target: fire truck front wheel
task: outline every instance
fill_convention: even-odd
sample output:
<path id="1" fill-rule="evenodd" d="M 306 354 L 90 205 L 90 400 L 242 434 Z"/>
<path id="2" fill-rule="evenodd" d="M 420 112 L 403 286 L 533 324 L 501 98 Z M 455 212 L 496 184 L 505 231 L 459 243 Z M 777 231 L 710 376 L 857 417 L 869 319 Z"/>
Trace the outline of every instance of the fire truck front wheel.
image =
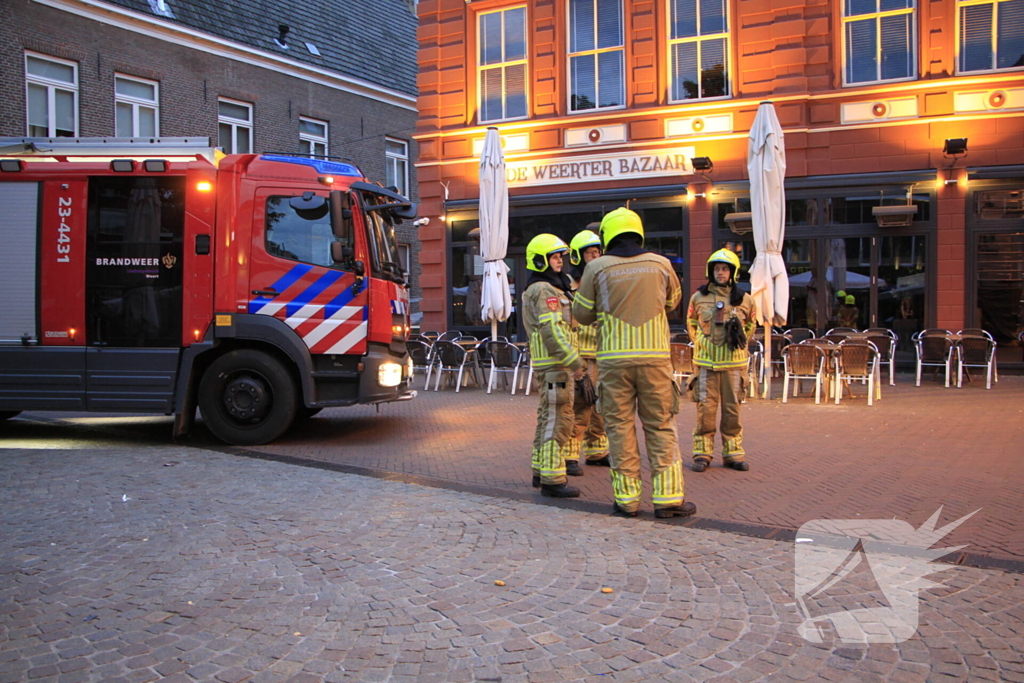
<path id="1" fill-rule="evenodd" d="M 229 352 L 215 360 L 204 374 L 200 384 L 198 402 L 203 419 L 213 434 L 227 443 L 238 445 L 260 445 L 274 440 L 286 431 L 296 416 L 298 398 L 295 383 L 286 367 L 274 357 L 261 351 L 245 349 Z"/>

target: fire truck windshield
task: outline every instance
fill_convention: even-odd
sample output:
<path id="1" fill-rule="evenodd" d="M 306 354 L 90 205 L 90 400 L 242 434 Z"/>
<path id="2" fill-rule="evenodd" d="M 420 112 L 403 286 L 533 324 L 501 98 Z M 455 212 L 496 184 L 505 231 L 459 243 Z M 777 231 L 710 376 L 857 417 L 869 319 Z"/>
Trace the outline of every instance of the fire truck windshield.
<path id="1" fill-rule="evenodd" d="M 365 213 L 372 259 L 372 270 L 375 275 L 403 284 L 406 282 L 406 274 L 401 265 L 398 249 L 395 237 L 393 220 L 388 210 L 371 210 L 376 206 L 382 206 L 392 202 L 389 198 L 375 194 L 363 193 L 363 199 L 368 210 Z"/>

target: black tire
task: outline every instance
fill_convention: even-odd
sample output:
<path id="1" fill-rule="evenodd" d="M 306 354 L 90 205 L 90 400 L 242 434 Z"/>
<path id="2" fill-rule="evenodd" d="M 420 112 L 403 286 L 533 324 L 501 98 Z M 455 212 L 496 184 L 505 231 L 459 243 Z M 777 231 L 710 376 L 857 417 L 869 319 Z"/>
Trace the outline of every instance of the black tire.
<path id="1" fill-rule="evenodd" d="M 23 411 L 17 410 L 13 410 L 11 411 L 0 411 L 0 421 L 5 421 L 18 415 Z"/>
<path id="2" fill-rule="evenodd" d="M 261 351 L 245 349 L 229 352 L 215 360 L 204 374 L 200 383 L 198 402 L 203 419 L 213 434 L 227 443 L 237 445 L 260 445 L 275 440 L 289 428 L 295 417 L 298 403 L 295 382 L 285 366 L 274 357 Z"/>

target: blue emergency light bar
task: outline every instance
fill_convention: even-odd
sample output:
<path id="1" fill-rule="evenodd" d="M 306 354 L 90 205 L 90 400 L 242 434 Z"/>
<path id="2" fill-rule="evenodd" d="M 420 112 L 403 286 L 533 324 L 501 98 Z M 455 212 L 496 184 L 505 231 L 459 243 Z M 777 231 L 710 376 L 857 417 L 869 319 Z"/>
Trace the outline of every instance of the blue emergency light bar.
<path id="1" fill-rule="evenodd" d="M 282 155 L 264 154 L 259 157 L 263 160 L 282 162 L 309 166 L 315 169 L 319 174 L 328 175 L 342 175 L 360 178 L 364 177 L 355 165 L 341 162 L 319 159 L 286 156 Z"/>

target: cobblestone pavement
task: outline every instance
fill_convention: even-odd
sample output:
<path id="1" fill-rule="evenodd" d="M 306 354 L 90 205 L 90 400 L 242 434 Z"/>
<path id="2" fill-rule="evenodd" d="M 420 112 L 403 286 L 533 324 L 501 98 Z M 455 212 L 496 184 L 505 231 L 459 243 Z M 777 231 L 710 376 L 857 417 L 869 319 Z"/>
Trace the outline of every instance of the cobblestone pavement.
<path id="1" fill-rule="evenodd" d="M 949 536 L 950 543 L 967 544 L 965 552 L 1024 562 L 1024 417 L 1024 376 L 1005 376 L 988 391 L 977 381 L 957 390 L 927 377 L 917 388 L 911 375 L 899 375 L 895 387 L 884 386 L 881 400 L 867 407 L 864 387 L 856 386 L 857 399 L 819 405 L 806 393 L 786 403 L 751 399 L 742 410 L 750 472 L 742 473 L 720 467 L 720 457 L 706 473 L 686 473 L 686 493 L 703 518 L 794 529 L 815 518 L 895 517 L 918 526 L 944 505 L 943 517 L 957 518 L 981 508 L 979 513 Z M 385 406 L 330 410 L 260 451 L 496 488 L 537 498 L 529 484 L 529 457 L 538 399 L 472 389 L 422 392 L 415 401 Z M 608 470 L 587 466 L 585 476 L 569 482 L 582 488 L 585 499 L 610 504 L 612 497 Z M 678 420 L 681 447 L 687 463 L 695 414 L 693 405 L 685 402 Z"/>
<path id="2" fill-rule="evenodd" d="M 942 565 L 941 586 L 921 593 L 920 629 L 901 644 L 843 645 L 827 632 L 824 644 L 810 644 L 796 634 L 794 544 L 657 523 L 649 518 L 627 519 L 224 454 L 197 448 L 118 445 L 121 438 L 69 427 L 47 430 L 48 438 L 6 438 L 0 454 L 3 535 L 0 539 L 0 681 L 328 681 L 847 681 L 1024 681 L 1024 574 Z M 880 596 L 868 573 L 852 574 L 833 599 L 850 607 L 878 603 Z"/>

